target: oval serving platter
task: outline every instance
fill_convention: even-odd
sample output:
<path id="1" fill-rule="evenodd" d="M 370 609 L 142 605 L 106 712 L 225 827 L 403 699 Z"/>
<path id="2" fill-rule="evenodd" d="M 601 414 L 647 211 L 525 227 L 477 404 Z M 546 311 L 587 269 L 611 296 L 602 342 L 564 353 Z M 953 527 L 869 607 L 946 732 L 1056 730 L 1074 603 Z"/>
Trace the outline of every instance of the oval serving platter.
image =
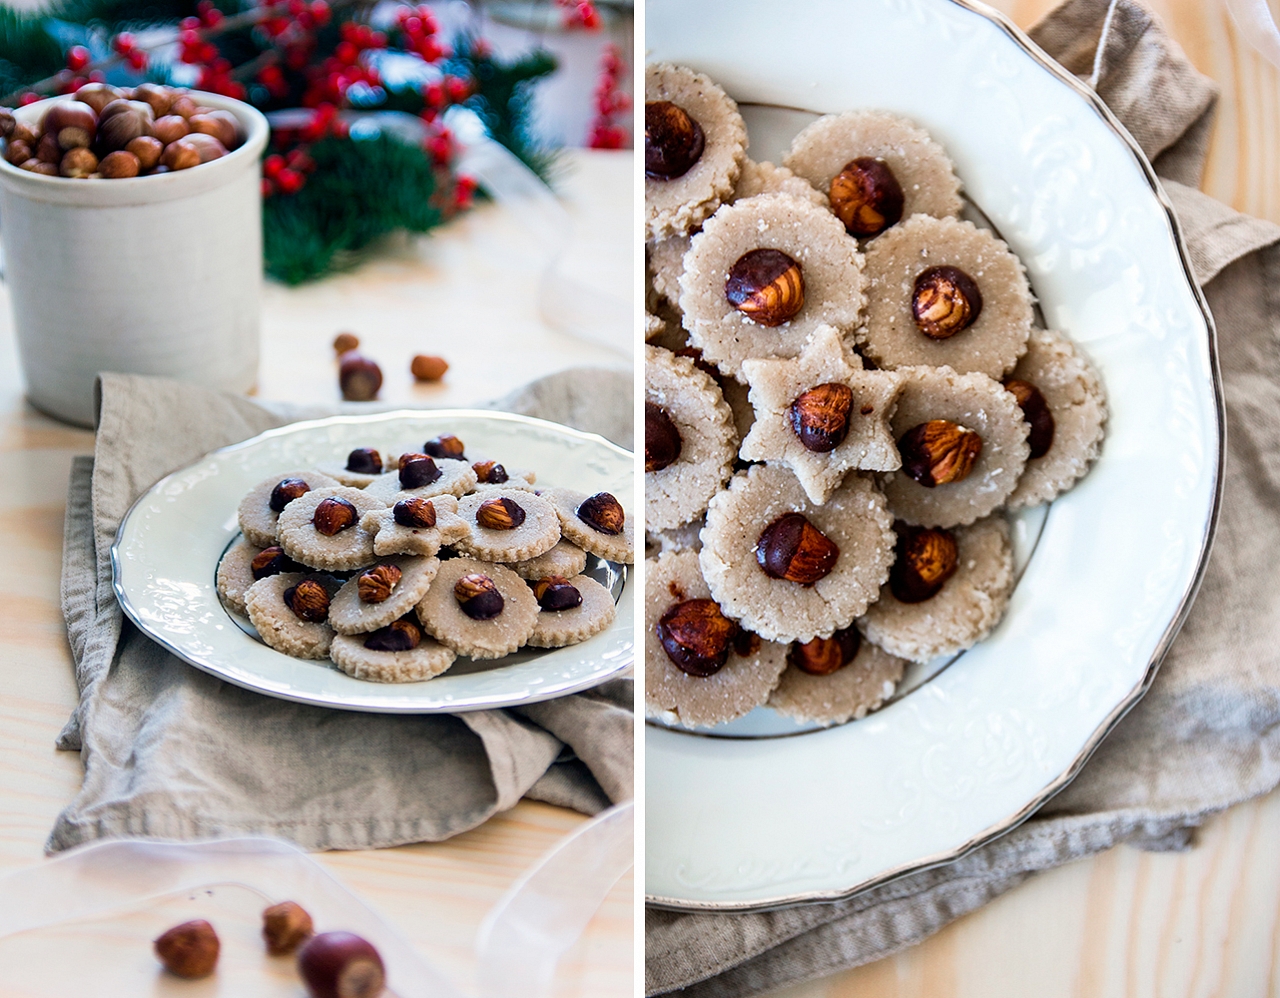
<path id="1" fill-rule="evenodd" d="M 1001 626 L 949 668 L 865 720 L 791 737 L 718 738 L 646 726 L 646 894 L 651 905 L 706 911 L 756 910 L 844 896 L 959 857 L 1016 826 L 1071 780 L 1107 733 L 1144 693 L 1187 612 L 1204 570 L 1217 513 L 1223 430 L 1212 321 L 1193 276 L 1172 209 L 1142 152 L 1092 91 L 1061 69 L 1000 14 L 965 0 L 809 0 L 778 25 L 776 3 L 742 0 L 731 9 L 708 0 L 649 0 L 646 16 L 647 59 L 691 66 L 719 82 L 744 108 L 756 160 L 773 158 L 813 116 L 860 108 L 892 110 L 917 121 L 948 149 L 969 197 L 1025 263 L 1046 322 L 1079 342 L 1103 375 L 1111 411 L 1102 456 L 1086 479 L 1051 506 Z"/>
<path id="2" fill-rule="evenodd" d="M 603 438 L 549 422 L 513 414 L 459 410 L 433 410 L 341 416 L 291 424 L 214 452 L 157 482 L 134 505 L 121 523 L 111 554 L 115 592 L 126 614 L 145 633 L 188 663 L 239 686 L 284 699 L 341 709 L 393 713 L 458 712 L 534 703 L 590 688 L 625 670 L 633 661 L 634 586 L 627 585 L 628 567 L 595 560 L 597 577 L 619 597 L 613 626 L 579 645 L 548 651 L 525 649 L 499 660 L 478 663 L 462 657 L 445 674 L 423 683 L 383 684 L 355 680 L 328 663 L 291 658 L 264 645 L 222 606 L 215 588 L 216 565 L 238 532 L 237 507 L 242 497 L 261 480 L 282 469 L 341 461 L 356 446 L 401 453 L 440 433 L 454 433 L 463 439 L 469 451 L 537 471 L 539 484 L 613 493 L 627 506 L 632 496 L 634 456 Z"/>

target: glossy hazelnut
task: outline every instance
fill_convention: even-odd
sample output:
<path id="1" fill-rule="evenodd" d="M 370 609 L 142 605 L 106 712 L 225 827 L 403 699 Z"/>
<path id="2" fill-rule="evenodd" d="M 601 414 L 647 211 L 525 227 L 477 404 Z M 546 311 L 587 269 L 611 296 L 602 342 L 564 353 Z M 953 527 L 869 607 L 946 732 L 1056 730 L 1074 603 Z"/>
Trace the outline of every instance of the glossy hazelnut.
<path id="1" fill-rule="evenodd" d="M 344 354 L 358 348 L 360 343 L 359 339 L 355 334 L 348 332 L 340 332 L 333 341 L 333 347 L 336 354 L 340 357 Z"/>
<path id="2" fill-rule="evenodd" d="M 187 119 L 191 132 L 207 134 L 217 139 L 227 152 L 241 145 L 239 121 L 231 112 L 223 110 L 212 110 L 193 115 Z"/>
<path id="3" fill-rule="evenodd" d="M 213 135 L 193 131 L 179 140 L 196 148 L 201 163 L 206 163 L 226 155 L 228 151 L 221 141 Z"/>
<path id="4" fill-rule="evenodd" d="M 574 608 L 582 604 L 581 592 L 562 576 L 550 576 L 534 582 L 532 591 L 542 610 L 556 612 Z"/>
<path id="5" fill-rule="evenodd" d="M 402 488 L 407 489 L 419 488 L 433 483 L 439 479 L 443 473 L 432 458 L 422 454 L 411 454 L 401 456 L 398 472 L 399 480 Z"/>
<path id="6" fill-rule="evenodd" d="M 449 365 L 444 358 L 438 356 L 421 354 L 413 357 L 410 365 L 411 373 L 416 380 L 428 382 L 441 380 L 448 369 Z"/>
<path id="7" fill-rule="evenodd" d="M 382 384 L 382 373 L 376 362 L 353 351 L 349 351 L 342 356 L 339 371 L 339 384 L 344 399 L 348 401 L 368 401 L 376 398 Z"/>
<path id="8" fill-rule="evenodd" d="M 383 463 L 380 454 L 376 449 L 368 448 L 359 448 L 351 451 L 348 456 L 346 470 L 358 474 L 380 474 L 383 469 Z"/>
<path id="9" fill-rule="evenodd" d="M 393 564 L 385 563 L 375 566 L 361 573 L 357 580 L 357 593 L 361 602 L 372 604 L 384 602 L 389 598 L 402 577 L 402 570 Z"/>
<path id="10" fill-rule="evenodd" d="M 830 675 L 847 665 L 856 657 L 861 645 L 861 634 L 851 626 L 837 632 L 830 638 L 815 638 L 808 642 L 793 642 L 788 653 L 788 662 L 801 671 L 811 675 L 820 676 Z"/>
<path id="11" fill-rule="evenodd" d="M 790 406 L 791 423 L 793 431 L 807 450 L 817 453 L 825 453 L 836 449 L 846 438 L 849 428 L 849 418 L 853 403 L 853 392 L 847 385 L 838 383 L 825 383 L 810 389 L 795 399 Z"/>
<path id="12" fill-rule="evenodd" d="M 937 419 L 925 422 L 914 427 L 900 437 L 897 444 L 901 456 L 903 473 L 924 487 L 929 488 L 962 480 L 970 474 L 982 451 L 982 439 L 979 434 L 948 420 Z"/>
<path id="13" fill-rule="evenodd" d="M 478 481 L 485 484 L 502 484 L 509 481 L 509 477 L 503 465 L 493 460 L 477 462 L 471 466 L 476 474 Z"/>
<path id="14" fill-rule="evenodd" d="M 684 443 L 677 427 L 665 409 L 655 403 L 645 400 L 645 472 L 652 472 L 661 470 L 671 465 L 679 458 Z"/>
<path id="15" fill-rule="evenodd" d="M 282 595 L 283 602 L 298 618 L 307 622 L 318 623 L 327 620 L 330 603 L 329 591 L 323 584 L 314 579 L 304 579 L 295 586 L 286 589 Z"/>
<path id="16" fill-rule="evenodd" d="M 589 497 L 578 506 L 576 514 L 579 519 L 598 532 L 610 535 L 618 535 L 622 533 L 625 525 L 625 512 L 616 498 L 611 493 L 601 492 Z"/>
<path id="17" fill-rule="evenodd" d="M 131 152 L 124 150 L 117 150 L 104 156 L 99 165 L 99 173 L 106 179 L 125 179 L 138 176 L 141 169 L 139 158 Z"/>
<path id="18" fill-rule="evenodd" d="M 175 171 L 189 169 L 201 164 L 200 154 L 196 147 L 183 138 L 172 142 L 166 145 L 161 157 L 161 164 L 170 170 Z"/>
<path id="19" fill-rule="evenodd" d="M 722 614 L 718 605 L 709 598 L 682 601 L 668 608 L 655 627 L 656 634 L 667 656 L 678 669 L 692 676 L 707 677 L 716 673 L 725 665 L 732 645 L 738 633 L 738 626 Z"/>
<path id="20" fill-rule="evenodd" d="M 153 133 L 153 117 L 149 105 L 139 101 L 118 100 L 106 105 L 99 118 L 95 149 L 101 155 L 114 151 L 123 150 L 132 139 Z"/>
<path id="21" fill-rule="evenodd" d="M 705 135 L 699 123 L 684 109 L 670 101 L 654 101 L 645 103 L 645 177 L 657 180 L 671 180 L 684 175 L 698 162 L 705 148 Z"/>
<path id="22" fill-rule="evenodd" d="M 173 927 L 154 940 L 153 946 L 156 955 L 167 971 L 179 977 L 193 979 L 206 977 L 213 973 L 219 956 L 220 944 L 217 934 L 210 923 L 204 920 L 193 920 Z"/>
<path id="23" fill-rule="evenodd" d="M 408 651 L 417 647 L 422 639 L 421 627 L 408 615 L 383 628 L 376 630 L 367 636 L 363 645 L 370 650 L 396 652 Z"/>
<path id="24" fill-rule="evenodd" d="M 430 500 L 417 497 L 411 497 L 398 501 L 393 507 L 393 519 L 397 524 L 414 529 L 424 529 L 434 527 L 437 521 L 437 515 L 434 505 Z"/>
<path id="25" fill-rule="evenodd" d="M 151 136 L 139 136 L 128 143 L 125 150 L 136 157 L 142 170 L 150 170 L 158 165 L 164 146 L 159 140 Z"/>
<path id="26" fill-rule="evenodd" d="M 310 486 L 303 480 L 299 478 L 287 478 L 279 482 L 272 490 L 269 501 L 270 508 L 275 512 L 282 512 L 288 503 L 310 491 Z"/>
<path id="27" fill-rule="evenodd" d="M 958 568 L 958 547 L 953 533 L 943 529 L 914 527 L 899 523 L 894 525 L 897 532 L 896 558 L 890 572 L 890 589 L 896 599 L 903 603 L 913 604 L 923 602 L 935 596 Z"/>
<path id="28" fill-rule="evenodd" d="M 346 932 L 327 932 L 312 937 L 299 951 L 298 962 L 299 972 L 313 998 L 375 998 L 384 991 L 386 982 L 384 965 L 376 949 L 360 936 Z"/>
<path id="29" fill-rule="evenodd" d="M 14 166 L 18 166 L 30 159 L 34 158 L 32 144 L 20 139 L 9 139 L 5 151 L 5 159 Z"/>
<path id="30" fill-rule="evenodd" d="M 802 514 L 794 512 L 785 514 L 768 525 L 760 535 L 756 547 L 757 562 L 769 578 L 786 580 L 804 586 L 811 586 L 829 574 L 838 559 L 839 547 L 827 537 Z"/>
<path id="31" fill-rule="evenodd" d="M 65 153 L 59 166 L 59 171 L 62 176 L 70 178 L 85 178 L 97 171 L 99 164 L 98 158 L 88 148 L 74 148 Z"/>
<path id="32" fill-rule="evenodd" d="M 865 238 L 876 235 L 901 220 L 904 206 L 904 196 L 901 186 L 889 166 L 882 158 L 860 157 L 848 162 L 832 180 L 829 189 L 829 200 L 832 210 L 852 236 Z"/>
<path id="33" fill-rule="evenodd" d="M 193 115 L 200 113 L 201 109 L 197 103 L 189 96 L 184 94 L 180 94 L 173 99 L 167 113 L 180 116 L 184 118 L 189 118 Z"/>
<path id="34" fill-rule="evenodd" d="M 754 322 L 767 327 L 775 327 L 790 321 L 803 307 L 805 299 L 805 283 L 800 265 L 788 255 L 776 249 L 761 248 L 746 253 L 733 264 L 725 284 L 725 296 L 731 305 Z"/>
<path id="35" fill-rule="evenodd" d="M 476 521 L 478 525 L 487 529 L 503 531 L 516 529 L 525 522 L 526 516 L 524 509 L 513 499 L 506 497 L 496 497 L 483 501 L 476 511 Z"/>
<path id="36" fill-rule="evenodd" d="M 295 572 L 302 569 L 285 554 L 279 545 L 274 545 L 261 550 L 251 561 L 251 572 L 255 580 L 260 580 L 284 572 Z"/>
<path id="37" fill-rule="evenodd" d="M 273 955 L 285 955 L 293 952 L 314 934 L 313 920 L 307 911 L 295 902 L 285 901 L 267 908 L 262 912 L 263 922 L 262 932 L 268 952 Z"/>
<path id="38" fill-rule="evenodd" d="M 88 105 L 82 102 L 72 100 L 58 102 L 52 105 L 45 114 L 42 124 L 45 134 L 51 136 L 60 150 L 64 152 L 73 148 L 86 148 L 92 144 L 96 135 L 97 115 Z"/>
<path id="39" fill-rule="evenodd" d="M 454 594 L 462 612 L 472 619 L 479 620 L 491 619 L 502 612 L 504 605 L 504 600 L 495 583 L 489 576 L 477 573 L 462 576 L 454 585 Z"/>
<path id="40" fill-rule="evenodd" d="M 1055 420 L 1044 396 L 1036 386 L 1026 381 L 1015 379 L 1007 379 L 1004 383 L 1005 389 L 1015 396 L 1022 411 L 1024 420 L 1030 427 L 1028 438 L 1031 459 L 1043 456 L 1051 448 L 1055 433 Z"/>
<path id="41" fill-rule="evenodd" d="M 983 301 L 979 288 L 970 276 L 960 269 L 950 266 L 930 267 L 915 278 L 911 307 L 913 318 L 918 329 L 932 339 L 946 339 L 966 329 L 976 321 L 982 311 Z"/>
<path id="42" fill-rule="evenodd" d="M 174 115 L 166 115 L 156 119 L 153 125 L 154 137 L 165 146 L 186 136 L 189 131 L 186 120 L 180 116 Z"/>
<path id="43" fill-rule="evenodd" d="M 86 104 L 94 111 L 95 115 L 100 115 L 107 105 L 121 98 L 121 93 L 118 88 L 104 83 L 89 83 L 79 88 L 74 95 L 75 100 Z"/>
<path id="44" fill-rule="evenodd" d="M 58 165 L 61 161 L 63 152 L 54 135 L 46 133 L 38 140 L 36 147 L 36 158 L 43 162 Z"/>
<path id="45" fill-rule="evenodd" d="M 324 536 L 334 536 L 340 532 L 354 527 L 360 517 L 354 505 L 345 499 L 331 496 L 320 501 L 313 512 L 312 523 L 316 530 Z"/>
<path id="46" fill-rule="evenodd" d="M 466 460 L 464 442 L 454 435 L 441 435 L 423 444 L 423 453 L 438 459 Z"/>
<path id="47" fill-rule="evenodd" d="M 148 82 L 145 82 L 134 88 L 133 99 L 146 103 L 151 107 L 154 117 L 158 119 L 169 114 L 175 95 L 172 89 L 168 87 Z"/>

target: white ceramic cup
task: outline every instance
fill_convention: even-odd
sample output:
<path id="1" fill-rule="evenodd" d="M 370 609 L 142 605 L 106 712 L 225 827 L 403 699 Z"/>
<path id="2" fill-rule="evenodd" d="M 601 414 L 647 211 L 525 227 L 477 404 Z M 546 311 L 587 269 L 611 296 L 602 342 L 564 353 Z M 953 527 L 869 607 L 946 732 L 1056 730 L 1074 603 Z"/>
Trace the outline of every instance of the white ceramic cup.
<path id="1" fill-rule="evenodd" d="M 162 375 L 217 389 L 244 392 L 257 380 L 262 272 L 260 161 L 270 130 L 264 115 L 242 102 L 206 93 L 192 94 L 201 105 L 229 110 L 240 122 L 246 141 L 229 155 L 188 170 L 128 179 L 76 180 L 25 172 L 0 159 L 0 234 L 4 248 L 4 279 L 9 289 L 28 399 L 38 409 L 67 422 L 93 426 L 95 376 L 102 371 Z M 37 123 L 54 101 L 74 99 L 68 96 L 37 102 L 14 111 L 20 121 Z"/>

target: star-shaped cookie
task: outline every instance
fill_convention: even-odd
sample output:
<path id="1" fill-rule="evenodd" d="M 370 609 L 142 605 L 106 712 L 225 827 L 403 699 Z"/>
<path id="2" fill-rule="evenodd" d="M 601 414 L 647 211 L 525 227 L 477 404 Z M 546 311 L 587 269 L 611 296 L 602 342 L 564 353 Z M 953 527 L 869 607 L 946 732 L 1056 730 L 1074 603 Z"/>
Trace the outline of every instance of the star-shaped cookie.
<path id="1" fill-rule="evenodd" d="M 361 522 L 361 526 L 374 535 L 374 551 L 379 557 L 397 554 L 430 556 L 436 555 L 442 546 L 452 544 L 470 535 L 470 526 L 457 512 L 458 499 L 450 495 L 434 496 L 430 500 L 436 518 L 433 526 L 414 526 L 397 522 L 393 506 L 367 513 Z"/>
<path id="2" fill-rule="evenodd" d="M 799 357 L 791 359 L 753 359 L 742 362 L 743 373 L 750 386 L 749 396 L 757 418 L 739 451 L 741 459 L 784 465 L 792 470 L 812 502 L 825 503 L 850 470 L 894 471 L 902 464 L 889 425 L 901 391 L 902 379 L 896 372 L 863 370 L 860 357 L 846 352 L 840 332 L 826 324 L 813 331 Z"/>

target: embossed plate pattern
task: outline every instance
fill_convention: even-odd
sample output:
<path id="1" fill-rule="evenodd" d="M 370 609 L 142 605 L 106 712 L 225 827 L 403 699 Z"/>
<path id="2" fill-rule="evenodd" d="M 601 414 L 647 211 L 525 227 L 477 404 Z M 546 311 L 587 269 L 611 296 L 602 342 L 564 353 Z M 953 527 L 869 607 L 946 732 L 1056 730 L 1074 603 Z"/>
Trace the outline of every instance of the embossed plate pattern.
<path id="1" fill-rule="evenodd" d="M 122 522 L 112 552 L 115 590 L 126 613 L 144 632 L 189 663 L 240 686 L 285 699 L 337 708 L 390 713 L 456 712 L 537 702 L 592 687 L 625 669 L 634 659 L 632 586 L 624 587 L 612 627 L 582 644 L 549 651 L 524 650 L 490 663 L 462 659 L 444 675 L 421 684 L 380 684 L 355 680 L 326 662 L 311 662 L 279 654 L 244 632 L 221 605 L 215 586 L 215 567 L 238 528 L 236 508 L 248 489 L 278 470 L 343 459 L 356 446 L 401 453 L 440 433 L 454 433 L 464 440 L 469 452 L 537 471 L 540 484 L 614 493 L 628 507 L 632 493 L 634 456 L 602 438 L 545 421 L 504 413 L 439 410 L 343 416 L 292 424 L 214 452 L 161 480 L 139 499 Z"/>
<path id="2" fill-rule="evenodd" d="M 1223 434 L 1211 320 L 1196 288 L 1171 211 L 1144 157 L 1095 96 L 1053 64 L 1001 16 L 977 5 L 949 0 L 815 0 L 785 9 L 765 0 L 741 0 L 729 9 L 710 0 L 649 0 L 646 19 L 648 60 L 687 64 L 708 74 L 742 102 L 796 109 L 796 127 L 815 114 L 879 107 L 913 117 L 947 147 L 970 196 L 1025 263 L 1047 322 L 1079 341 L 1103 373 L 1111 411 L 1103 456 L 1086 480 L 1050 508 L 1039 543 L 997 632 L 928 684 L 861 722 L 793 738 L 730 741 L 646 727 L 646 888 L 651 904 L 706 910 L 746 910 L 841 896 L 950 859 L 1013 827 L 1072 778 L 1104 735 L 1146 690 L 1196 591 L 1215 521 Z"/>

